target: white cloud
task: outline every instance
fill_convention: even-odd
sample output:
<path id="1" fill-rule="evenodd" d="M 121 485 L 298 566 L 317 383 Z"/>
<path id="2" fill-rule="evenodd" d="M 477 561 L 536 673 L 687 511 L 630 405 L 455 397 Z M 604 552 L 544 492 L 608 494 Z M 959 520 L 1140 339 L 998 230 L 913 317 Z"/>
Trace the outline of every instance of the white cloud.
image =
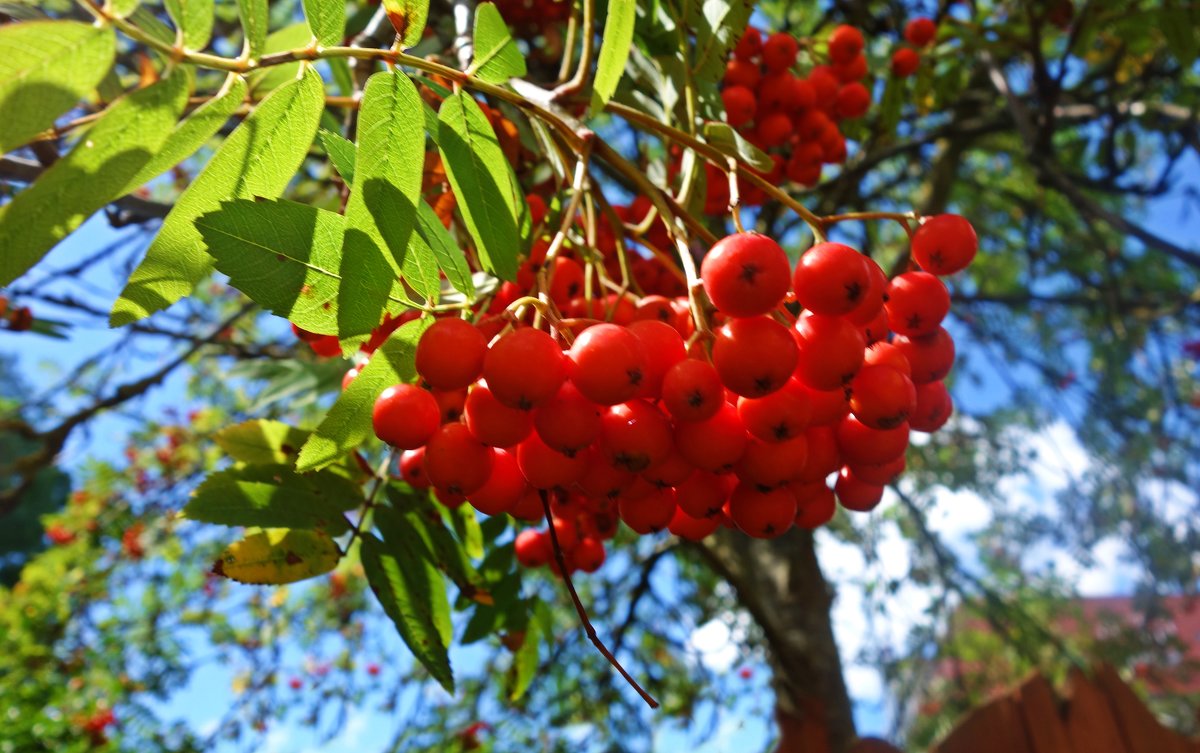
<path id="1" fill-rule="evenodd" d="M 741 633 L 738 638 L 744 638 L 744 631 L 731 628 L 724 619 L 715 618 L 693 630 L 688 640 L 690 647 L 700 655 L 700 660 L 708 670 L 720 673 L 727 672 L 737 660 L 739 653 L 738 642 L 734 634 Z"/>
<path id="2" fill-rule="evenodd" d="M 850 664 L 845 667 L 844 676 L 848 691 L 851 697 L 859 702 L 873 703 L 883 700 L 885 690 L 881 673 L 873 667 L 865 664 Z"/>

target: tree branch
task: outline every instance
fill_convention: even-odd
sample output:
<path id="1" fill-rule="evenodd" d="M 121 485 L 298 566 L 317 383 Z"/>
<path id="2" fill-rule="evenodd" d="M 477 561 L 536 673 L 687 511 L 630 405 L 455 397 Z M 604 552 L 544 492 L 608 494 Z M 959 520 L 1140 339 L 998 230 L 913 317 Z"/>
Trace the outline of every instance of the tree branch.
<path id="1" fill-rule="evenodd" d="M 0 519 L 8 515 L 15 509 L 24 493 L 32 484 L 39 471 L 50 464 L 62 449 L 72 431 L 98 414 L 143 394 L 160 383 L 171 373 L 202 349 L 220 337 L 222 333 L 254 308 L 255 304 L 246 304 L 237 312 L 218 325 L 209 336 L 195 343 L 178 356 L 147 376 L 120 386 L 109 396 L 69 416 L 53 428 L 38 433 L 31 438 L 41 443 L 41 448 L 12 462 L 11 467 L 19 479 L 15 486 L 0 493 Z M 0 423 L 0 428 L 16 428 L 19 432 L 23 421 Z"/>

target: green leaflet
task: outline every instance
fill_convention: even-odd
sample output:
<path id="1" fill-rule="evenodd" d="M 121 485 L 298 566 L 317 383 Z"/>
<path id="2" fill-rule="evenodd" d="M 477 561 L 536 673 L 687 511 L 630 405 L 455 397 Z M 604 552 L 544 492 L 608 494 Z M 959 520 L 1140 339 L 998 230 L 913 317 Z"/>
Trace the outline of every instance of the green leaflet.
<path id="1" fill-rule="evenodd" d="M 324 531 L 277 529 L 269 529 L 247 534 L 243 539 L 228 546 L 220 555 L 214 564 L 211 572 L 238 582 L 259 585 L 280 585 L 307 579 L 329 572 L 335 568 L 342 554 L 336 543 Z"/>
<path id="2" fill-rule="evenodd" d="M 310 205 L 281 200 L 235 200 L 197 218 L 195 224 L 217 269 L 230 277 L 231 284 L 264 308 L 291 321 L 301 328 L 320 334 L 337 334 L 337 312 L 335 307 L 341 279 L 338 273 L 344 224 L 343 216 Z"/>
<path id="3" fill-rule="evenodd" d="M 339 335 L 344 338 L 366 335 L 377 325 L 402 272 L 422 295 L 436 295 L 437 289 L 428 290 L 428 277 L 407 252 L 419 200 L 424 160 L 424 134 L 421 115 L 422 103 L 413 83 L 404 75 L 381 71 L 367 81 L 360 110 L 353 190 L 346 208 L 346 224 L 341 272 L 343 279 L 338 309 Z"/>
<path id="4" fill-rule="evenodd" d="M 469 233 L 475 242 L 480 260 L 486 270 L 506 280 L 515 280 L 518 256 L 521 250 L 520 218 L 525 213 L 524 198 L 517 188 L 516 180 L 488 120 L 472 97 L 461 92 L 444 99 L 439 114 L 439 147 L 449 181 L 455 193 Z"/>
<path id="5" fill-rule="evenodd" d="M 237 0 L 238 8 L 244 35 L 244 50 L 252 59 L 256 59 L 263 53 L 268 31 L 268 5 L 267 0 Z"/>
<path id="6" fill-rule="evenodd" d="M 380 507 L 375 510 L 375 524 L 385 543 L 392 551 L 403 550 L 405 555 L 415 555 L 425 561 L 421 564 L 431 566 L 431 581 L 437 582 L 441 580 L 436 574 L 436 564 L 429 549 L 428 530 L 423 521 L 414 516 L 400 514 L 391 508 Z M 443 644 L 448 645 L 452 638 L 452 625 L 449 612 L 449 602 L 444 587 L 433 594 L 430 613 L 432 621 Z"/>
<path id="7" fill-rule="evenodd" d="M 702 4 L 693 2 L 687 23 L 696 35 L 696 48 L 692 68 L 693 74 L 701 84 L 714 85 L 722 76 L 728 54 L 743 33 L 754 7 L 752 0 L 703 0 Z"/>
<path id="8" fill-rule="evenodd" d="M 429 0 L 383 0 L 384 7 L 390 21 L 400 37 L 405 48 L 410 48 L 415 46 L 421 41 L 427 20 L 429 5 Z"/>
<path id="9" fill-rule="evenodd" d="M 247 92 L 246 80 L 237 74 L 230 74 L 221 90 L 177 125 L 158 151 L 125 187 L 121 193 L 128 193 L 145 184 L 162 173 L 186 160 L 213 137 L 228 120 L 242 102 Z"/>
<path id="10" fill-rule="evenodd" d="M 188 74 L 182 67 L 172 75 L 150 87 L 136 91 L 114 103 L 79 140 L 67 155 L 52 165 L 34 182 L 0 210 L 0 286 L 7 285 L 34 265 L 52 248 L 92 214 L 124 193 L 129 182 L 147 163 L 168 137 L 186 102 L 189 85 Z"/>
<path id="11" fill-rule="evenodd" d="M 134 23 L 151 38 L 167 45 L 175 45 L 177 33 L 160 19 L 159 15 L 144 5 L 139 5 L 128 16 L 129 20 Z M 166 56 L 160 56 L 165 60 Z"/>
<path id="12" fill-rule="evenodd" d="M 526 68 L 524 57 L 509 33 L 508 27 L 495 5 L 489 1 L 477 5 L 475 12 L 473 40 L 474 48 L 474 57 L 468 71 L 483 80 L 494 83 L 502 83 L 513 77 L 525 76 Z"/>
<path id="13" fill-rule="evenodd" d="M 355 144 L 339 134 L 321 128 L 317 135 L 317 141 L 326 152 L 335 169 L 347 185 L 353 185 L 356 156 L 356 149 Z"/>
<path id="14" fill-rule="evenodd" d="M 637 7 L 635 0 L 609 0 L 608 8 L 593 86 L 591 106 L 592 115 L 600 112 L 615 92 L 624 71 L 632 46 Z"/>
<path id="15" fill-rule="evenodd" d="M 248 465 L 213 473 L 196 489 L 181 514 L 188 519 L 230 526 L 307 529 L 321 529 L 333 536 L 350 530 L 349 524 L 341 512 L 358 506 L 362 501 L 362 492 L 358 485 L 342 476 L 326 471 L 300 475 L 286 464 Z"/>
<path id="16" fill-rule="evenodd" d="M 308 152 L 324 105 L 324 91 L 320 76 L 310 67 L 303 77 L 272 92 L 226 140 L 209 163 L 177 201 L 116 303 L 110 317 L 111 326 L 122 326 L 171 305 L 184 296 L 211 270 L 211 259 L 205 252 L 202 238 L 193 221 L 203 213 L 219 208 L 220 202 L 235 198 L 276 197 L 283 191 Z"/>
<path id="17" fill-rule="evenodd" d="M 31 21 L 0 26 L 0 131 L 0 155 L 22 145 L 54 124 L 55 119 L 70 109 L 93 90 L 110 69 L 115 52 L 115 37 L 111 28 L 99 28 L 72 21 Z"/>
<path id="18" fill-rule="evenodd" d="M 339 396 L 337 400 L 302 448 L 296 466 L 301 472 L 325 467 L 339 460 L 344 454 L 367 440 L 372 435 L 371 414 L 375 400 L 385 388 L 403 382 L 411 382 L 416 379 L 415 362 L 416 344 L 431 321 L 426 318 L 406 323 L 398 328 L 370 359 L 360 373 Z"/>
<path id="19" fill-rule="evenodd" d="M 390 486 L 387 491 L 392 508 L 377 507 L 376 524 L 386 540 L 421 545 L 423 553 L 433 565 L 446 574 L 456 585 L 464 597 L 483 604 L 492 605 L 494 601 L 483 578 L 471 562 L 467 544 L 456 538 L 445 525 L 436 506 L 425 496 L 407 495 Z M 459 509 L 466 508 L 473 516 L 475 510 L 469 505 L 463 505 Z"/>
<path id="20" fill-rule="evenodd" d="M 326 47 L 342 45 L 346 24 L 345 0 L 303 0 L 303 6 L 305 15 L 313 35 L 319 45 Z"/>
<path id="21" fill-rule="evenodd" d="M 539 659 L 539 644 L 541 640 L 541 630 L 538 621 L 534 619 L 529 619 L 524 630 L 524 637 L 521 645 L 514 654 L 513 662 L 506 677 L 506 689 L 510 701 L 517 701 L 525 694 L 537 670 Z"/>
<path id="22" fill-rule="evenodd" d="M 475 295 L 474 283 L 465 255 L 449 232 L 443 225 L 432 208 L 422 199 L 417 206 L 417 222 L 410 240 L 409 253 L 419 256 L 432 256 L 454 289 L 471 298 Z"/>
<path id="23" fill-rule="evenodd" d="M 203 50 L 208 44 L 211 38 L 214 24 L 214 0 L 163 0 L 168 13 L 181 35 L 185 49 L 193 51 Z"/>
<path id="24" fill-rule="evenodd" d="M 126 18 L 136 10 L 140 3 L 140 0 L 115 0 L 112 4 L 113 14 L 119 18 Z"/>
<path id="25" fill-rule="evenodd" d="M 725 154 L 737 158 L 753 167 L 760 172 L 768 172 L 773 168 L 774 164 L 770 156 L 751 143 L 726 123 L 710 122 L 703 125 L 703 133 L 705 140 L 711 145 Z"/>
<path id="26" fill-rule="evenodd" d="M 449 692 L 454 691 L 454 681 L 446 643 L 438 625 L 448 623 L 448 606 L 442 579 L 429 563 L 420 557 L 404 542 L 383 542 L 371 533 L 365 533 L 362 538 L 362 563 L 370 586 L 383 608 L 414 655 L 439 683 Z"/>
<path id="27" fill-rule="evenodd" d="M 213 438 L 217 445 L 236 461 L 252 464 L 280 464 L 292 462 L 310 433 L 279 421 L 257 419 L 226 427 L 220 430 Z"/>

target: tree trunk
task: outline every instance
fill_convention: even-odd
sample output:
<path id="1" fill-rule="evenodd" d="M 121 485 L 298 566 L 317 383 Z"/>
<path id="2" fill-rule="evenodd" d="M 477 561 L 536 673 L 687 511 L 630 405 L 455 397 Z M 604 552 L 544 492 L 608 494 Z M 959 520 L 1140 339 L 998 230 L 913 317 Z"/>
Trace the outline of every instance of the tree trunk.
<path id="1" fill-rule="evenodd" d="M 735 587 L 740 601 L 763 631 L 773 670 L 780 740 L 775 753 L 846 753 L 857 738 L 830 615 L 834 593 L 819 569 L 812 532 L 795 530 L 777 540 L 754 540 L 740 534 L 724 532 L 703 550 L 709 561 Z"/>

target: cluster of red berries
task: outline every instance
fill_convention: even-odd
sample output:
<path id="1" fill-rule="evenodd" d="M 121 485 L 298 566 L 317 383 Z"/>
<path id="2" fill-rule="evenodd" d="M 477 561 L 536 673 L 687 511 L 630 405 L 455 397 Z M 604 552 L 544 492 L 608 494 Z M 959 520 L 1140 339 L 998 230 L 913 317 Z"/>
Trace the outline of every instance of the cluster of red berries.
<path id="1" fill-rule="evenodd" d="M 904 32 L 905 41 L 911 46 L 902 46 L 894 51 L 891 61 L 891 69 L 894 75 L 901 78 L 909 77 L 917 71 L 921 62 L 920 49 L 929 47 L 935 40 L 937 33 L 937 25 L 931 18 L 919 17 L 911 20 L 907 23 Z"/>
<path id="2" fill-rule="evenodd" d="M 493 0 L 505 21 L 521 36 L 533 36 L 542 31 L 551 24 L 565 23 L 569 20 L 574 4 L 565 0 Z"/>
<path id="3" fill-rule="evenodd" d="M 0 296 L 0 321 L 9 331 L 27 331 L 31 329 L 33 324 L 33 317 L 31 309 L 27 306 L 16 307 L 10 306 L 9 300 L 4 296 Z"/>
<path id="4" fill-rule="evenodd" d="M 88 735 L 91 746 L 96 747 L 107 744 L 107 728 L 116 724 L 117 720 L 112 710 L 108 708 L 102 708 L 95 711 L 80 723 L 80 728 Z"/>
<path id="5" fill-rule="evenodd" d="M 829 64 L 816 66 L 804 78 L 793 74 L 800 45 L 790 33 L 778 32 L 766 37 L 750 26 L 733 50 L 726 67 L 722 97 L 728 123 L 739 130 L 751 143 L 771 153 L 776 165 L 766 178 L 780 184 L 785 177 L 804 186 L 817 184 L 824 164 L 837 164 L 846 160 L 846 143 L 838 123 L 863 116 L 871 104 L 871 93 L 862 82 L 868 72 L 862 33 L 853 27 L 846 25 L 837 27 L 829 38 L 828 53 Z M 720 169 L 709 165 L 705 212 L 712 214 L 724 213 L 729 200 L 728 186 Z M 762 193 L 749 186 L 739 189 L 743 203 L 751 205 L 763 202 Z"/>
<path id="6" fill-rule="evenodd" d="M 912 236 L 912 258 L 920 267 L 889 280 L 876 263 L 846 245 L 823 242 L 806 251 L 794 271 L 780 246 L 766 236 L 741 232 L 719 241 L 702 261 L 701 278 L 715 310 L 712 337 L 694 336 L 691 321 L 666 297 L 635 307 L 625 322 L 580 320 L 555 328 L 567 347 L 546 331 L 521 324 L 494 337 L 462 318 L 439 318 L 421 336 L 414 359 L 422 384 L 398 384 L 383 391 L 373 407 L 375 435 L 400 451 L 399 473 L 413 488 L 430 488 L 444 505 L 469 503 L 484 514 L 543 520 L 543 494 L 551 501 L 551 527 L 570 569 L 593 571 L 604 562 L 604 542 L 615 534 L 618 519 L 642 535 L 666 529 L 684 538 L 701 539 L 723 524 L 757 537 L 777 537 L 794 524 L 813 529 L 833 517 L 836 497 L 849 510 L 870 510 L 881 501 L 884 486 L 903 470 L 910 429 L 933 432 L 945 422 L 953 408 L 942 380 L 954 361 L 954 343 L 941 324 L 951 305 L 948 290 L 938 278 L 967 267 L 978 249 L 974 229 L 956 214 L 928 218 Z M 555 564 L 549 529 L 520 533 L 515 554 L 527 566 Z M 825 481 L 838 473 L 833 490 Z"/>

